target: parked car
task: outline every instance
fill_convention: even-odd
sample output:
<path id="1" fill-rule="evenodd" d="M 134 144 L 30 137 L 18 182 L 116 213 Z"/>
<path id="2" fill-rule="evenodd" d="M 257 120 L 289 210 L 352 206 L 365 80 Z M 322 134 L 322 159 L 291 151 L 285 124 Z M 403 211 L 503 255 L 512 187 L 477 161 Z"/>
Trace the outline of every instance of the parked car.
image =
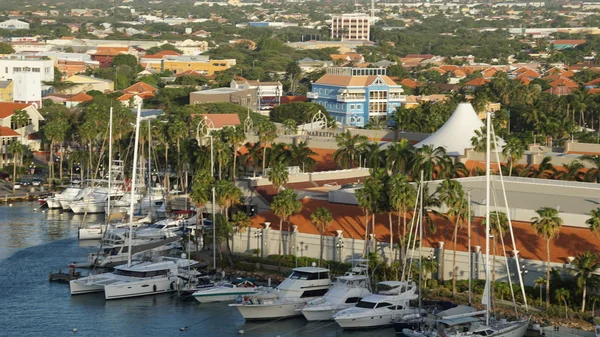
<path id="1" fill-rule="evenodd" d="M 14 185 L 14 189 L 16 190 L 21 189 L 22 185 L 21 186 L 20 182 L 16 182 Z"/>
<path id="2" fill-rule="evenodd" d="M 27 186 L 32 184 L 32 181 L 31 180 L 22 178 L 19 182 L 19 184 L 23 186 Z"/>
<path id="3" fill-rule="evenodd" d="M 32 185 L 35 186 L 41 186 L 43 183 L 42 179 L 38 178 L 34 178 L 32 181 Z"/>

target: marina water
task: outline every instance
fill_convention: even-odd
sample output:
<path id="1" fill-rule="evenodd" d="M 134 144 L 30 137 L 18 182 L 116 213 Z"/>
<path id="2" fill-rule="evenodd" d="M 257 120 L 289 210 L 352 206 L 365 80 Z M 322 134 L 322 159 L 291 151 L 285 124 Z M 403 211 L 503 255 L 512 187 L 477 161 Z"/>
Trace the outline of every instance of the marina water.
<path id="1" fill-rule="evenodd" d="M 90 242 L 81 245 L 77 238 L 77 227 L 83 220 L 84 216 L 55 210 L 41 210 L 37 203 L 18 203 L 11 206 L 0 205 L 0 336 L 192 336 L 329 336 L 352 336 L 387 337 L 394 336 L 393 329 L 387 328 L 365 331 L 342 331 L 334 321 L 309 323 L 302 317 L 277 321 L 245 322 L 236 309 L 228 307 L 226 303 L 200 304 L 191 298 L 181 299 L 174 293 L 128 299 L 105 301 L 103 294 L 69 296 L 68 284 L 52 283 L 48 281 L 49 272 L 67 271 L 69 262 L 86 260 L 87 254 L 94 251 L 96 242 Z M 85 221 L 91 223 L 103 221 L 103 216 L 88 215 Z M 82 270 L 82 275 L 87 275 L 88 270 Z M 179 330 L 183 327 L 188 327 L 184 332 Z M 244 330 L 244 334 L 240 335 L 239 330 Z"/>

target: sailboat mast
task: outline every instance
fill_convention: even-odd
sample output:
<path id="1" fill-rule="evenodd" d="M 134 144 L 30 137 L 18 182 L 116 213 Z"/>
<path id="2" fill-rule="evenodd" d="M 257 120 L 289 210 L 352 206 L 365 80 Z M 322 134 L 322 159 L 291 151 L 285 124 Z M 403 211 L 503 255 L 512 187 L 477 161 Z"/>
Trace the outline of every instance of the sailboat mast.
<path id="1" fill-rule="evenodd" d="M 419 226 L 419 253 L 420 261 L 419 268 L 420 266 L 419 275 L 419 289 L 418 287 L 419 294 L 418 299 L 419 297 L 419 313 L 422 307 L 422 283 L 423 265 L 422 267 L 423 259 L 423 253 L 422 249 L 423 243 L 423 223 L 424 225 L 423 216 L 423 207 L 424 209 L 423 200 L 423 193 L 424 189 L 423 185 L 424 183 L 423 178 L 424 174 L 421 170 L 421 174 L 420 189 L 421 190 L 420 197 L 420 206 L 419 210 L 420 214 L 419 215 L 421 220 Z"/>
<path id="2" fill-rule="evenodd" d="M 109 172 L 108 177 L 108 191 L 107 212 L 107 224 L 110 220 L 111 210 L 111 203 L 112 181 L 112 137 L 113 109 L 111 106 L 109 116 L 109 140 L 108 171 Z"/>
<path id="3" fill-rule="evenodd" d="M 469 294 L 468 299 L 469 306 L 472 305 L 472 264 L 471 241 L 471 193 L 470 189 L 467 193 L 468 213 L 468 255 L 469 259 L 468 270 L 468 292 Z"/>
<path id="4" fill-rule="evenodd" d="M 138 152 L 139 136 L 141 109 L 141 104 L 138 104 L 136 120 L 135 131 L 134 149 L 133 160 L 132 174 L 131 189 L 130 197 L 129 224 L 129 235 L 128 258 L 128 267 L 132 266 L 131 265 L 132 251 L 133 227 L 134 199 L 134 189 L 136 185 L 136 173 Z"/>
<path id="5" fill-rule="evenodd" d="M 152 174 L 151 159 L 151 121 L 152 120 L 148 119 L 148 190 L 147 188 L 149 203 L 149 210 L 148 212 L 150 216 L 151 219 L 152 217 L 152 180 L 151 172 Z"/>
<path id="6" fill-rule="evenodd" d="M 486 279 L 485 288 L 488 291 L 484 291 L 486 314 L 486 325 L 489 325 L 490 313 L 490 306 L 491 302 L 490 297 L 490 284 L 489 257 L 490 249 L 489 244 L 490 222 L 490 174 L 491 148 L 490 143 L 491 117 L 491 113 L 487 111 L 486 122 L 486 163 L 485 167 L 486 171 L 486 187 L 485 230 L 485 275 Z"/>

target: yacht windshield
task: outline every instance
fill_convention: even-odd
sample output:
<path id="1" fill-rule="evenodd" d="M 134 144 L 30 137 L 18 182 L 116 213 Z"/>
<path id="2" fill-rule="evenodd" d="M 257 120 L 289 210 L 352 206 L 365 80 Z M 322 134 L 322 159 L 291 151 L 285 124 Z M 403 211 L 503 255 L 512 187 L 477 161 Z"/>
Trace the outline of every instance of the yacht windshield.
<path id="1" fill-rule="evenodd" d="M 369 302 L 363 301 L 359 301 L 356 306 L 356 307 L 360 308 L 364 308 L 371 309 L 375 308 L 376 304 L 376 303 Z"/>
<path id="2" fill-rule="evenodd" d="M 312 273 L 297 271 L 293 271 L 293 272 L 289 277 L 290 279 L 311 280 L 324 279 L 328 279 L 329 277 L 328 272 L 316 273 Z"/>
<path id="3" fill-rule="evenodd" d="M 146 271 L 145 272 L 139 271 L 134 271 L 126 270 L 115 269 L 114 273 L 112 274 L 126 276 L 130 277 L 143 278 L 159 276 L 163 276 L 168 274 L 168 270 Z"/>

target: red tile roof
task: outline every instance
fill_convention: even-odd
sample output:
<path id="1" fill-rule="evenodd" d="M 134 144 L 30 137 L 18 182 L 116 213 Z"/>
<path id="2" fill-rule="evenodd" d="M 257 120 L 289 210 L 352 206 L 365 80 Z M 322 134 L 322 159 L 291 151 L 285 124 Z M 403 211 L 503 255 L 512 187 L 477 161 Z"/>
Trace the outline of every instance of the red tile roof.
<path id="1" fill-rule="evenodd" d="M 543 92 L 554 94 L 560 96 L 564 95 L 568 95 L 575 89 L 571 87 L 562 86 L 558 86 L 546 90 Z"/>
<path id="2" fill-rule="evenodd" d="M 103 47 L 99 46 L 98 48 L 97 46 L 97 51 L 92 55 L 110 56 L 114 56 L 127 53 L 129 52 L 129 48 L 127 47 Z"/>
<path id="3" fill-rule="evenodd" d="M 24 109 L 32 105 L 31 104 L 21 103 L 4 102 L 0 102 L 0 118 L 6 118 L 10 116 L 14 113 L 15 110 L 19 110 Z"/>
<path id="4" fill-rule="evenodd" d="M 598 78 L 597 78 L 593 80 L 586 83 L 584 84 L 587 86 L 595 86 L 600 84 L 600 77 Z"/>
<path id="5" fill-rule="evenodd" d="M 481 78 L 476 78 L 472 80 L 465 83 L 466 86 L 481 86 L 486 84 L 490 82 L 490 80 L 489 79 Z"/>
<path id="6" fill-rule="evenodd" d="M 587 93 L 591 95 L 600 93 L 600 88 L 592 88 L 588 90 Z"/>
<path id="7" fill-rule="evenodd" d="M 182 55 L 176 52 L 177 51 L 168 50 L 164 50 L 157 53 L 149 55 L 144 55 L 143 59 L 144 58 L 157 59 L 161 59 L 165 57 L 166 56 L 178 56 Z"/>
<path id="8" fill-rule="evenodd" d="M 156 92 L 158 89 L 144 82 L 138 82 L 123 90 L 124 93 L 133 93 L 133 94 L 150 92 L 151 93 Z"/>
<path id="9" fill-rule="evenodd" d="M 240 119 L 238 114 L 201 114 L 198 116 L 207 117 L 212 122 L 215 128 L 221 128 L 227 126 L 234 126 L 241 125 Z M 192 119 L 194 116 L 192 114 Z"/>
<path id="10" fill-rule="evenodd" d="M 336 230 L 342 230 L 344 238 L 364 240 L 365 215 L 359 207 L 353 205 L 335 204 L 323 200 L 309 199 L 301 199 L 303 207 L 300 213 L 290 217 L 290 224 L 298 226 L 298 232 L 317 235 L 319 231 L 310 223 L 310 216 L 318 207 L 326 207 L 332 213 L 333 219 L 331 224 L 325 231 L 324 236 L 337 236 Z M 550 256 L 552 262 L 565 263 L 568 257 L 587 250 L 597 253 L 600 253 L 600 240 L 595 236 L 591 234 L 588 228 L 584 228 L 561 226 L 559 236 L 551 241 Z M 520 255 L 526 259 L 546 261 L 545 244 L 539 244 L 540 240 L 530 223 L 513 221 L 513 228 L 516 244 Z M 433 215 L 436 231 L 435 235 L 425 225 L 423 243 L 424 247 L 437 247 L 439 242 L 446 242 L 445 247 L 450 250 L 454 249 L 452 239 L 454 224 L 443 218 Z M 375 216 L 375 232 L 377 240 L 389 243 L 390 233 L 387 213 Z M 264 228 L 264 222 L 270 222 L 273 229 L 279 230 L 279 218 L 270 211 L 266 211 L 252 218 L 252 226 L 256 228 Z M 484 245 L 485 240 L 481 218 L 475 218 L 471 225 L 472 245 Z M 457 251 L 468 251 L 468 237 L 467 225 L 458 230 Z M 397 241 L 398 221 L 397 215 L 392 215 L 392 230 L 394 241 Z M 507 252 L 512 252 L 514 249 L 507 234 L 504 239 Z M 285 222 L 282 229 L 287 230 L 288 226 Z"/>
<path id="11" fill-rule="evenodd" d="M 418 82 L 417 81 L 412 79 L 406 78 L 399 82 L 399 84 L 405 86 L 409 88 L 414 89 L 418 86 Z"/>
<path id="12" fill-rule="evenodd" d="M 2 126 L 0 126 L 0 137 L 17 137 L 22 136 L 17 132 L 8 127 Z"/>
<path id="13" fill-rule="evenodd" d="M 83 92 L 81 92 L 71 97 L 66 99 L 67 102 L 87 102 L 93 100 L 93 97 Z"/>
<path id="14" fill-rule="evenodd" d="M 305 96 L 282 96 L 280 99 L 281 104 L 285 104 L 293 102 L 304 102 L 308 101 L 308 98 Z"/>
<path id="15" fill-rule="evenodd" d="M 529 85 L 531 83 L 531 79 L 530 79 L 527 77 L 517 77 L 517 80 L 524 84 L 525 85 Z"/>
<path id="16" fill-rule="evenodd" d="M 579 86 L 576 82 L 570 79 L 565 77 L 562 77 L 550 83 L 550 86 L 554 87 L 563 86 L 573 88 L 578 88 Z"/>
<path id="17" fill-rule="evenodd" d="M 577 45 L 586 43 L 586 40 L 555 40 L 551 42 L 551 44 L 558 45 Z"/>

